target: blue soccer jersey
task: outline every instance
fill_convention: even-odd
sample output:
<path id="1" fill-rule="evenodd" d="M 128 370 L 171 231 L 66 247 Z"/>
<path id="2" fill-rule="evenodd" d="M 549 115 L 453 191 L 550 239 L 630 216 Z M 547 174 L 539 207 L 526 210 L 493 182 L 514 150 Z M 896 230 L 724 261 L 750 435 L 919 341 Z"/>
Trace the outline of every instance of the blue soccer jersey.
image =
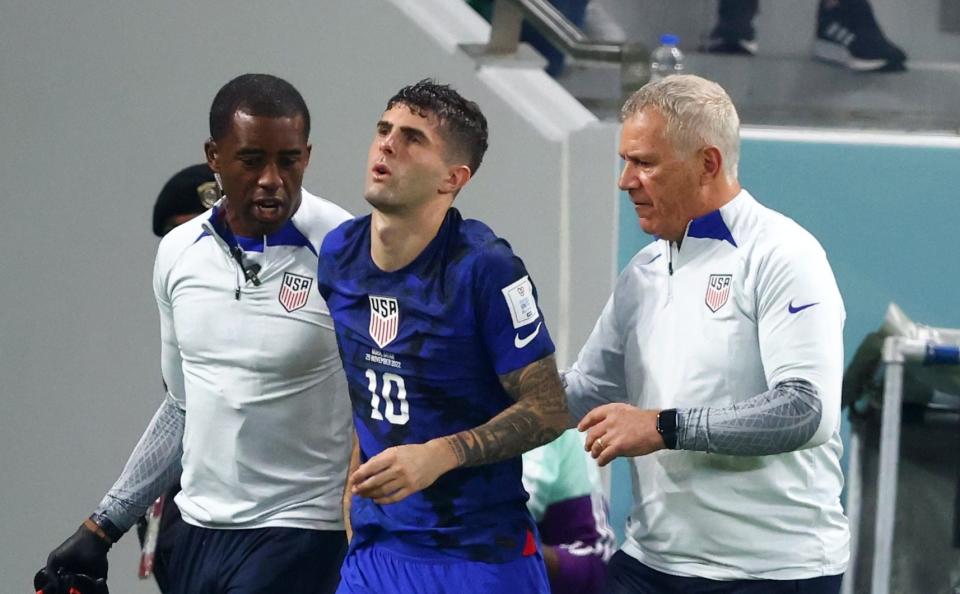
<path id="1" fill-rule="evenodd" d="M 482 222 L 463 219 L 457 210 L 450 208 L 436 237 L 412 263 L 395 272 L 383 272 L 371 260 L 371 216 L 346 222 L 326 236 L 321 249 L 318 275 L 320 291 L 330 308 L 347 377 L 362 462 L 392 446 L 422 443 L 481 425 L 514 403 L 501 385 L 498 376 L 523 368 L 555 351 L 536 301 L 536 292 L 519 257 Z M 517 558 L 528 547 L 533 523 L 525 506 L 527 496 L 521 484 L 522 460 L 518 457 L 493 464 L 457 469 L 443 475 L 433 485 L 394 504 L 379 505 L 367 498 L 353 497 L 351 519 L 357 545 L 368 542 L 483 561 L 504 562 Z"/>

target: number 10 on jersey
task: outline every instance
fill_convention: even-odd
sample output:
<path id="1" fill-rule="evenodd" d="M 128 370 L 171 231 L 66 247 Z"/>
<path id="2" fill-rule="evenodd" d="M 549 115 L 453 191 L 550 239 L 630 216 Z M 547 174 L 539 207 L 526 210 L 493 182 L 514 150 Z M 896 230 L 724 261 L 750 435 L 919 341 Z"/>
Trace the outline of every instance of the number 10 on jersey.
<path id="1" fill-rule="evenodd" d="M 365 375 L 368 380 L 368 389 L 371 395 L 371 418 L 378 420 L 386 420 L 393 424 L 404 425 L 409 421 L 409 406 L 406 396 L 406 390 L 403 377 L 392 373 L 382 373 L 382 382 L 378 382 L 377 372 L 367 368 Z M 384 409 L 382 413 L 380 408 L 381 398 L 384 402 Z M 394 397 L 394 389 L 396 389 L 395 400 Z"/>

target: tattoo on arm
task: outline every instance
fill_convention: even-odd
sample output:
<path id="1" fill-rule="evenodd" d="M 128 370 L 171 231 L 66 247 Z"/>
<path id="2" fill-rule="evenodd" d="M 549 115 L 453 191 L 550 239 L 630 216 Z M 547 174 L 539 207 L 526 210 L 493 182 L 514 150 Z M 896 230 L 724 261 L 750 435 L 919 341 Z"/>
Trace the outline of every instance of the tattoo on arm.
<path id="1" fill-rule="evenodd" d="M 552 354 L 519 370 L 500 376 L 504 388 L 516 402 L 486 423 L 475 428 L 445 437 L 456 455 L 460 466 L 473 466 L 491 463 L 514 457 L 551 441 L 571 425 L 571 420 L 567 409 L 564 392 L 554 358 Z"/>

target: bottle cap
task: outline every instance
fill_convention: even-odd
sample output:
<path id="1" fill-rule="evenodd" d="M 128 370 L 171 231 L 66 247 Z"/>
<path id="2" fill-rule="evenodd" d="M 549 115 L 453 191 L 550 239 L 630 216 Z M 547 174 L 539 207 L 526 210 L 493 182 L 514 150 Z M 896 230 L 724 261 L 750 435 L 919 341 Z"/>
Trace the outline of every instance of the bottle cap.
<path id="1" fill-rule="evenodd" d="M 677 45 L 680 41 L 678 36 L 674 34 L 663 34 L 660 38 L 660 43 L 663 45 Z"/>

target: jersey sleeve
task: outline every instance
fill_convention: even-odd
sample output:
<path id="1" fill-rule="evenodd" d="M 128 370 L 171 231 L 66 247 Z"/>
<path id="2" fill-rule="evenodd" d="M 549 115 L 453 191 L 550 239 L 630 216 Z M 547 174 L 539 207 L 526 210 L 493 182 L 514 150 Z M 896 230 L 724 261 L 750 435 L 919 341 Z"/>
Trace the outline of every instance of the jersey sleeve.
<path id="1" fill-rule="evenodd" d="M 839 422 L 840 396 L 843 367 L 843 350 L 842 335 L 845 313 L 841 297 L 824 251 L 811 237 L 807 236 L 778 244 L 764 259 L 758 271 L 756 288 L 758 337 L 762 362 L 768 387 L 772 388 L 788 379 L 801 379 L 812 383 L 822 402 L 822 415 L 818 429 L 811 441 L 822 442 L 835 431 Z"/>
<path id="2" fill-rule="evenodd" d="M 318 257 L 318 264 L 316 277 L 317 281 L 317 289 L 322 298 L 327 302 L 332 292 L 332 272 L 329 261 L 330 255 L 327 246 L 331 233 L 322 241 Z"/>
<path id="3" fill-rule="evenodd" d="M 474 280 L 474 296 L 477 318 L 486 349 L 499 376 L 522 368 L 552 354 L 555 350 L 537 301 L 537 291 L 522 262 L 502 239 L 489 244 L 478 258 Z"/>
<path id="4" fill-rule="evenodd" d="M 317 288 L 324 301 L 328 300 L 333 292 L 337 277 L 337 256 L 345 251 L 354 249 L 348 242 L 347 233 L 354 223 L 349 220 L 342 223 L 326 233 L 321 242 L 318 254 L 317 283 Z"/>
<path id="5" fill-rule="evenodd" d="M 165 265 L 162 249 L 158 253 L 154 267 L 153 284 L 154 293 L 158 307 L 160 319 L 161 351 L 161 370 L 164 383 L 168 393 L 176 405 L 182 409 L 186 408 L 182 360 L 174 326 L 172 305 L 167 284 L 168 276 L 168 271 Z"/>

